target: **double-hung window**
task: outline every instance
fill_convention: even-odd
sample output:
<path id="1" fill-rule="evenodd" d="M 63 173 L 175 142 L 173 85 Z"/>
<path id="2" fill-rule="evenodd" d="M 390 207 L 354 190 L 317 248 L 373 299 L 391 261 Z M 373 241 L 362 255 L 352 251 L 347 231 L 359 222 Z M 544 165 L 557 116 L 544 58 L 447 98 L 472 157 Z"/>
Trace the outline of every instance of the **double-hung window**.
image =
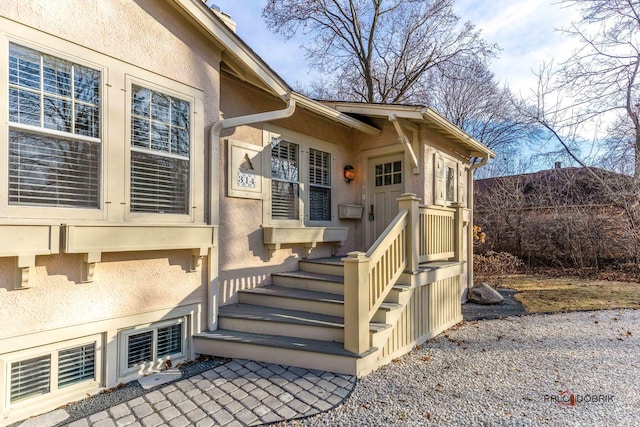
<path id="1" fill-rule="evenodd" d="M 309 151 L 309 219 L 312 221 L 331 221 L 331 157 L 330 153 L 325 152 L 311 148 Z"/>
<path id="2" fill-rule="evenodd" d="M 185 214 L 189 214 L 191 131 L 191 107 L 190 102 L 164 93 L 134 84 L 131 93 L 131 179 L 130 188 L 131 212 Z"/>
<path id="3" fill-rule="evenodd" d="M 13 205 L 86 208 L 100 208 L 101 144 L 101 72 L 12 42 L 9 46 L 9 91 L 8 204 Z"/>
<path id="4" fill-rule="evenodd" d="M 280 140 L 275 140 L 271 150 L 271 215 L 274 220 L 299 220 L 299 207 L 300 175 L 299 171 L 300 163 L 299 161 L 300 149 L 299 145 L 291 142 Z"/>
<path id="5" fill-rule="evenodd" d="M 332 156 L 330 152 L 319 149 L 329 145 L 321 141 L 308 141 L 306 137 L 298 135 L 295 143 L 277 136 L 272 136 L 270 148 L 271 185 L 271 200 L 268 221 L 280 222 L 284 224 L 301 226 L 306 222 L 314 223 L 331 221 L 332 187 L 331 175 L 332 171 Z"/>

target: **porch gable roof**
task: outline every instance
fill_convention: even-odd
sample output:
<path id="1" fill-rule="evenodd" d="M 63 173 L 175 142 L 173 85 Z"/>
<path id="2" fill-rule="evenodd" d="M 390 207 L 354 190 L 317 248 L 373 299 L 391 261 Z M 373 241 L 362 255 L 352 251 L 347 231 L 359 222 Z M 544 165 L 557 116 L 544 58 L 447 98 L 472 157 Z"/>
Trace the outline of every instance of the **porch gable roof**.
<path id="1" fill-rule="evenodd" d="M 467 150 L 471 155 L 487 159 L 496 158 L 495 152 L 462 130 L 431 108 L 421 105 L 395 104 L 374 104 L 351 102 L 331 101 L 326 103 L 334 108 L 338 111 L 348 114 L 355 114 L 363 116 L 402 119 L 416 123 L 423 123 L 429 128 L 455 142 Z"/>

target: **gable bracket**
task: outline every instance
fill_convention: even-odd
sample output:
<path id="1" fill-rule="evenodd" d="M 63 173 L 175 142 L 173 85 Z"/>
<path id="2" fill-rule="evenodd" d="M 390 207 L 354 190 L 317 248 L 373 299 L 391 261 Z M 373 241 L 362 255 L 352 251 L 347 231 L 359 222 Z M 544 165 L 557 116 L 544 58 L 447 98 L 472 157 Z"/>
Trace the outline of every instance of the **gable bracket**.
<path id="1" fill-rule="evenodd" d="M 395 114 L 391 114 L 388 119 L 392 122 L 398 135 L 400 142 L 405 145 L 410 155 L 413 165 L 413 173 L 418 175 L 419 171 L 419 165 L 417 157 L 410 139 L 408 137 L 404 128 Z"/>

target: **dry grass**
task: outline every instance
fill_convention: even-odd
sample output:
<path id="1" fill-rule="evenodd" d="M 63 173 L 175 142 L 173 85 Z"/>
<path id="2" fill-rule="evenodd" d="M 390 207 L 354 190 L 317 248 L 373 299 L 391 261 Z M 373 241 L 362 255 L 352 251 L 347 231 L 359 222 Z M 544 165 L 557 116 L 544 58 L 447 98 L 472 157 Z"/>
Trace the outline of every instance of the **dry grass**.
<path id="1" fill-rule="evenodd" d="M 512 275 L 503 280 L 501 287 L 514 289 L 520 292 L 514 297 L 523 304 L 528 313 L 608 309 L 621 308 L 640 308 L 640 283 L 636 283 L 583 279 L 576 277 L 545 277 L 525 275 Z"/>

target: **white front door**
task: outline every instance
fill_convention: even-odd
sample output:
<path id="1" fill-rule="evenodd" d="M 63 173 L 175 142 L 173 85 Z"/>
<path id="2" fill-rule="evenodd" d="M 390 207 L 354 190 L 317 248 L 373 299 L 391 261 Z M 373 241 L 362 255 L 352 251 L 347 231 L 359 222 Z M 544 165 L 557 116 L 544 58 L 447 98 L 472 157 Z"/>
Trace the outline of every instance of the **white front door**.
<path id="1" fill-rule="evenodd" d="M 371 246 L 398 213 L 398 203 L 396 199 L 404 192 L 405 185 L 404 166 L 404 155 L 400 153 L 396 155 L 374 158 L 369 160 L 369 172 L 368 199 L 369 203 L 366 210 L 369 227 L 367 235 L 367 248 Z"/>

